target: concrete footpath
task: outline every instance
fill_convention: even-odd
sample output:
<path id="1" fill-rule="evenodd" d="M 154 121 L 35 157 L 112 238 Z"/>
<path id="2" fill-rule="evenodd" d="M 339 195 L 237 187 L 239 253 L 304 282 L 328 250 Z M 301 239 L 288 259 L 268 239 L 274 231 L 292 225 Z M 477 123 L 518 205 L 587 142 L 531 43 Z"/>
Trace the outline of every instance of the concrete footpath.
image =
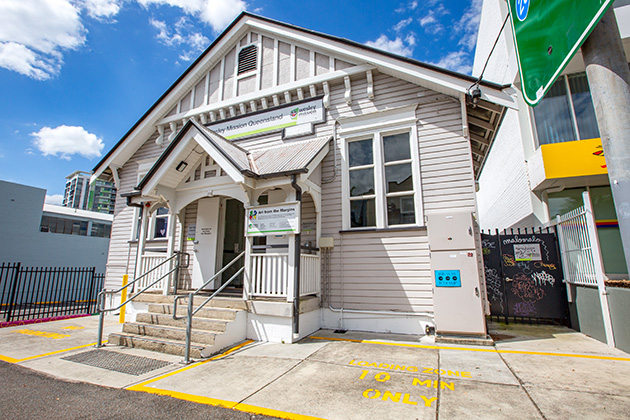
<path id="1" fill-rule="evenodd" d="M 630 412 L 630 355 L 564 327 L 491 324 L 491 330 L 496 343 L 494 347 L 435 344 L 431 337 L 349 332 L 342 334 L 323 329 L 296 344 L 277 344 L 246 341 L 212 358 L 185 366 L 180 364 L 181 358 L 148 351 L 110 346 L 97 350 L 92 347 L 96 339 L 97 317 L 88 317 L 0 329 L 0 360 L 16 364 L 66 380 L 78 381 L 141 392 L 166 395 L 193 402 L 226 407 L 245 412 L 294 419 L 324 418 L 331 419 L 626 419 Z M 105 334 L 121 329 L 111 317 L 105 326 Z"/>

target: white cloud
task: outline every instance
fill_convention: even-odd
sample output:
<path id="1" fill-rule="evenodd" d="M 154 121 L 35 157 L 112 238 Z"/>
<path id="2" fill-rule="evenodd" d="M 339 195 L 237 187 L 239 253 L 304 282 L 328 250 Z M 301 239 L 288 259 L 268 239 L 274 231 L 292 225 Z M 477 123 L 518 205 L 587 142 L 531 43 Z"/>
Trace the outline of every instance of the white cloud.
<path id="1" fill-rule="evenodd" d="M 415 44 L 415 39 L 414 35 L 408 36 L 403 40 L 399 35 L 394 39 L 389 39 L 386 35 L 382 34 L 378 39 L 374 41 L 370 41 L 366 42 L 366 45 L 390 52 L 396 54 L 409 57 L 413 55 L 413 48 Z"/>
<path id="2" fill-rule="evenodd" d="M 449 53 L 439 61 L 435 63 L 430 63 L 437 66 L 455 71 L 460 73 L 469 74 L 472 70 L 472 61 L 469 53 L 465 51 L 455 51 Z"/>
<path id="3" fill-rule="evenodd" d="M 78 9 L 68 0 L 2 0 L 0 4 L 0 66 L 38 80 L 44 80 L 57 75 L 63 61 L 62 51 L 75 49 L 84 44 L 86 31 L 81 22 Z"/>
<path id="4" fill-rule="evenodd" d="M 457 45 L 461 45 L 469 51 L 473 50 L 476 44 L 481 15 L 482 0 L 472 0 L 470 7 L 464 11 L 464 13 L 460 19 L 454 25 L 454 31 L 460 38 Z"/>
<path id="5" fill-rule="evenodd" d="M 238 14 L 247 9 L 247 4 L 242 0 L 138 0 L 139 3 L 146 7 L 150 5 L 167 5 L 180 8 L 187 14 L 197 17 L 211 26 L 214 32 L 218 33 L 226 27 Z"/>
<path id="6" fill-rule="evenodd" d="M 99 157 L 104 147 L 103 141 L 95 135 L 88 132 L 82 127 L 78 126 L 68 126 L 62 125 L 55 128 L 43 127 L 40 131 L 31 133 L 31 136 L 35 137 L 34 144 L 44 156 L 51 155 L 55 156 L 59 155 L 63 159 L 70 160 L 72 155 L 78 154 L 87 158 L 92 158 Z"/>
<path id="7" fill-rule="evenodd" d="M 114 16 L 117 15 L 122 5 L 122 0 L 79 0 L 79 4 L 81 4 L 86 10 L 89 16 L 99 19 L 102 18 L 110 19 Z"/>
<path id="8" fill-rule="evenodd" d="M 65 197 L 61 194 L 54 194 L 52 195 L 46 195 L 45 198 L 45 204 L 60 205 L 60 207 L 63 203 L 63 199 Z"/>
<path id="9" fill-rule="evenodd" d="M 418 5 L 418 2 L 414 0 L 408 3 L 402 5 L 396 9 L 395 8 L 395 12 L 399 13 L 403 13 L 408 10 L 410 10 L 412 11 L 416 9 Z"/>
<path id="10" fill-rule="evenodd" d="M 156 37 L 161 43 L 170 47 L 178 47 L 181 51 L 179 58 L 184 61 L 190 61 L 209 45 L 210 40 L 199 32 L 195 32 L 195 27 L 189 22 L 187 18 L 183 17 L 175 24 L 174 32 L 170 31 L 165 22 L 153 19 L 150 19 L 150 24 L 159 31 Z"/>
<path id="11" fill-rule="evenodd" d="M 393 27 L 394 31 L 398 32 L 400 31 L 409 25 L 413 20 L 412 16 L 411 18 L 410 16 L 409 18 L 402 20 L 399 22 Z"/>

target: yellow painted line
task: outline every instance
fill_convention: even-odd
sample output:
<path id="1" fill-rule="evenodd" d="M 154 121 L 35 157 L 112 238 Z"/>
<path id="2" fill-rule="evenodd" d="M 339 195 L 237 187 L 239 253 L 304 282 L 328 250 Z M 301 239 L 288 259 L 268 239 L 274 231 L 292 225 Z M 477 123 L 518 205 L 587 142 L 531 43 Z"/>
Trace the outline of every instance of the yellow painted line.
<path id="1" fill-rule="evenodd" d="M 254 342 L 254 340 L 248 340 L 230 349 L 225 352 L 206 360 L 195 363 L 190 365 L 165 374 L 140 383 L 127 388 L 125 389 L 132 390 L 144 391 L 144 387 L 149 384 L 174 375 L 188 370 L 204 364 L 209 362 L 215 360 L 225 357 L 231 353 L 241 348 Z"/>
<path id="2" fill-rule="evenodd" d="M 254 340 L 249 340 L 231 348 L 225 352 L 206 360 L 195 363 L 190 365 L 126 388 L 127 390 L 145 392 L 155 394 L 168 396 L 184 400 L 208 405 L 219 406 L 255 414 L 268 415 L 274 416 L 291 420 L 324 420 L 320 418 L 266 408 L 230 401 L 218 399 L 159 388 L 149 387 L 147 385 L 194 368 L 209 362 L 225 357 L 234 352 L 254 342 Z"/>
<path id="3" fill-rule="evenodd" d="M 532 351 L 510 350 L 500 350 L 493 348 L 478 348 L 458 347 L 448 346 L 426 345 L 402 343 L 394 343 L 369 340 L 346 339 L 333 337 L 324 337 L 312 336 L 308 338 L 323 340 L 336 341 L 342 341 L 373 344 L 405 347 L 431 349 L 455 350 L 462 351 L 483 352 L 490 353 L 513 354 L 536 355 L 545 356 L 564 357 L 620 361 L 630 361 L 630 358 L 607 356 L 603 356 L 578 354 L 543 352 Z"/>
<path id="4" fill-rule="evenodd" d="M 88 347 L 96 345 L 96 342 L 94 343 L 87 344 L 65 349 L 55 351 L 28 357 L 20 359 L 16 359 L 11 357 L 0 355 L 0 360 L 11 363 L 17 363 L 30 360 L 61 353 L 74 350 Z M 103 343 L 107 343 L 106 339 Z"/>

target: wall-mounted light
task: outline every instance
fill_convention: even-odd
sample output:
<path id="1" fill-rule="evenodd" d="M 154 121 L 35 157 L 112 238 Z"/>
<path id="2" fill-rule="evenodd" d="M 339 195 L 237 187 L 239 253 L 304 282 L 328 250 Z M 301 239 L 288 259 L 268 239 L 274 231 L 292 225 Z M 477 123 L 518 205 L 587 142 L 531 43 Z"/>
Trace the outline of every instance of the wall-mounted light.
<path id="1" fill-rule="evenodd" d="M 188 164 L 184 161 L 182 161 L 177 165 L 176 170 L 176 171 L 181 172 L 183 172 L 186 168 Z"/>
<path id="2" fill-rule="evenodd" d="M 477 105 L 482 96 L 482 92 L 477 84 L 475 84 L 469 88 L 467 94 L 470 99 L 470 101 L 474 107 Z"/>

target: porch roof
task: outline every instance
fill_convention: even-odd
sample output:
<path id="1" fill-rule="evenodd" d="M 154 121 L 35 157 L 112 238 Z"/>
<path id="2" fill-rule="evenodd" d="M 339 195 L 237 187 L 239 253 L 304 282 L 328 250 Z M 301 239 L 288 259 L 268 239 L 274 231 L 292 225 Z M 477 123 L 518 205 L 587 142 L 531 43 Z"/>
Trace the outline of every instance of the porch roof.
<path id="1" fill-rule="evenodd" d="M 176 150 L 183 151 L 180 143 L 194 141 L 198 143 L 203 140 L 208 144 L 202 146 L 216 161 L 217 157 L 212 155 L 214 150 L 237 171 L 247 178 L 269 178 L 309 172 L 308 168 L 328 144 L 333 137 L 326 137 L 290 143 L 259 150 L 250 151 L 237 145 L 192 119 L 190 119 L 137 186 L 136 190 L 141 191 L 148 185 L 158 182 L 160 170 L 166 166 L 173 166 L 179 163 Z"/>

